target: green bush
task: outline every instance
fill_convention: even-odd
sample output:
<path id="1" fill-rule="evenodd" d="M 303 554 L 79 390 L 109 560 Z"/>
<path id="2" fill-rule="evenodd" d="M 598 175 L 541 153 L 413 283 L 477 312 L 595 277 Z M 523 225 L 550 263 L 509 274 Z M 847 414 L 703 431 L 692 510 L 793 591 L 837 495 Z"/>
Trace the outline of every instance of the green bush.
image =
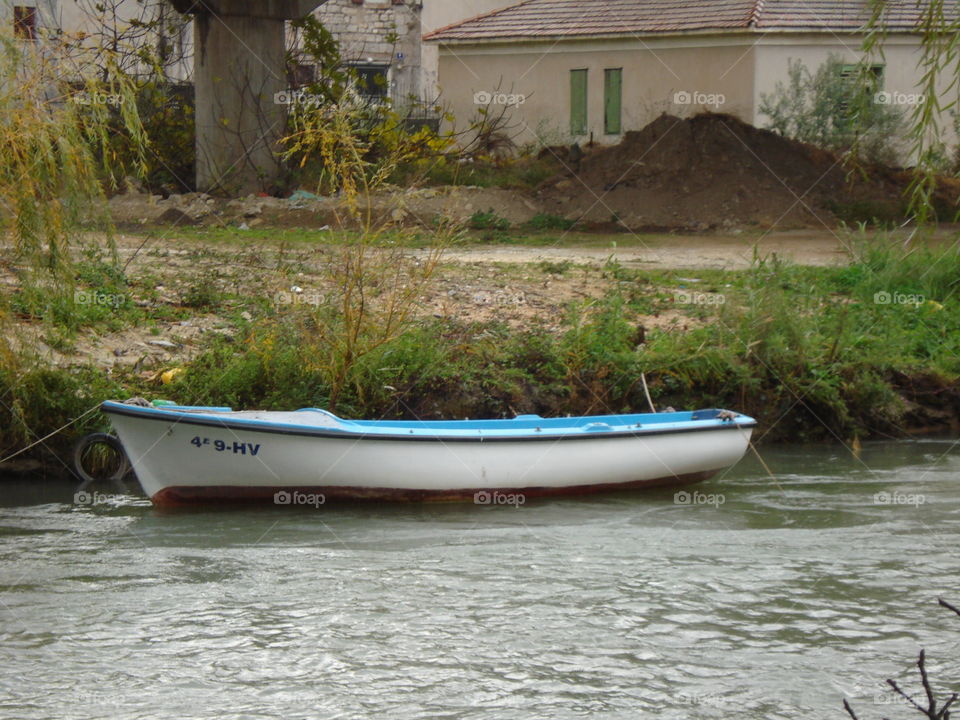
<path id="1" fill-rule="evenodd" d="M 505 231 L 510 228 L 510 223 L 507 219 L 500 216 L 491 208 L 486 211 L 477 211 L 472 214 L 469 220 L 468 224 L 471 229 L 480 230 L 488 230 Z"/>
<path id="2" fill-rule="evenodd" d="M 556 261 L 551 261 L 545 260 L 538 263 L 538 268 L 543 272 L 547 274 L 560 275 L 565 275 L 574 267 L 574 263 L 568 260 Z"/>
<path id="3" fill-rule="evenodd" d="M 217 307 L 223 299 L 223 295 L 214 283 L 204 279 L 189 286 L 184 293 L 182 299 L 183 305 L 191 308 L 209 310 Z"/>
<path id="4" fill-rule="evenodd" d="M 882 90 L 881 81 L 869 68 L 847 66 L 839 57 L 833 55 L 812 74 L 801 60 L 789 61 L 787 83 L 778 82 L 772 94 L 762 93 L 759 110 L 770 119 L 767 126 L 786 137 L 812 144 L 839 153 L 855 150 L 864 161 L 895 166 L 901 162 L 903 151 L 901 144 L 906 125 L 902 113 L 889 105 L 875 101 L 877 92 Z"/>
<path id="5" fill-rule="evenodd" d="M 545 213 L 538 213 L 527 222 L 525 226 L 533 230 L 539 231 L 550 230 L 569 230 L 573 228 L 576 223 L 561 216 Z"/>
<path id="6" fill-rule="evenodd" d="M 0 364 L 0 395 L 5 399 L 0 405 L 0 457 L 5 457 L 20 448 L 48 435 L 73 419 L 77 418 L 106 399 L 127 397 L 127 393 L 118 380 L 95 368 L 59 369 L 47 366 L 38 361 L 22 359 L 17 365 Z M 92 413 L 83 420 L 71 426 L 67 432 L 58 434 L 45 441 L 34 456 L 52 451 L 62 456 L 66 455 L 77 436 L 107 427 L 107 421 L 98 413 Z"/>

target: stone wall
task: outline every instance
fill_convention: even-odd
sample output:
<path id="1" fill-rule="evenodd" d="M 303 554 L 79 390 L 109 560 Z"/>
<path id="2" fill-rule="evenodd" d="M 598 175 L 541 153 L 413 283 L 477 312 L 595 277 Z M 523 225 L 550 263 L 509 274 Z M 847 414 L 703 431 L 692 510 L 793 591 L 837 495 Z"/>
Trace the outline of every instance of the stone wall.
<path id="1" fill-rule="evenodd" d="M 315 11 L 315 15 L 339 41 L 343 58 L 349 64 L 385 66 L 390 86 L 390 96 L 401 105 L 410 97 L 421 98 L 421 3 L 417 0 L 329 0 Z"/>

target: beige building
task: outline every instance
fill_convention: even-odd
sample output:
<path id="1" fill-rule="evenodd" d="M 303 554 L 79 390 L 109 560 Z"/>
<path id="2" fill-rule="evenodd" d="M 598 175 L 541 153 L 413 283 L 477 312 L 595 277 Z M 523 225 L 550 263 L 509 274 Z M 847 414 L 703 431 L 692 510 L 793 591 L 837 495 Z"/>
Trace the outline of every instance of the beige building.
<path id="1" fill-rule="evenodd" d="M 759 109 L 762 94 L 774 92 L 778 82 L 787 81 L 789 61 L 798 59 L 813 71 L 833 54 L 852 64 L 860 61 L 867 2 L 848 0 L 812 3 L 801 0 L 717 0 L 702 2 L 683 0 L 525 0 L 507 8 L 446 27 L 424 38 L 439 48 L 439 78 L 444 100 L 460 123 L 476 116 L 481 106 L 500 114 L 517 134 L 518 143 L 552 144 L 590 140 L 607 144 L 618 142 L 623 132 L 640 129 L 663 112 L 684 116 L 707 110 L 729 113 L 762 128 L 768 122 Z M 922 13 L 913 2 L 891 3 L 885 57 L 874 62 L 883 87 L 877 101 L 906 106 L 916 102 L 921 71 L 917 66 L 920 37 L 914 30 Z"/>

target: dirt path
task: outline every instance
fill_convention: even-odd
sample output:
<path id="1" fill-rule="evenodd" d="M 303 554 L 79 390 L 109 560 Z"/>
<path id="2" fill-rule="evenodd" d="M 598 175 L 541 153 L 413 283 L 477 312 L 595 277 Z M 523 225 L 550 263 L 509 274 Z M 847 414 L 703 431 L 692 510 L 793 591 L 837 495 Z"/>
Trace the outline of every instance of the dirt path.
<path id="1" fill-rule="evenodd" d="M 752 264 L 755 248 L 762 257 L 772 254 L 799 264 L 821 266 L 843 264 L 849 260 L 850 244 L 842 235 L 824 231 L 803 230 L 772 233 L 762 236 L 726 235 L 694 236 L 624 236 L 627 247 L 612 244 L 606 247 L 514 246 L 489 246 L 452 250 L 445 253 L 445 261 L 467 263 L 506 263 L 571 262 L 577 264 L 602 264 L 611 259 L 626 265 L 651 269 L 744 269 Z"/>

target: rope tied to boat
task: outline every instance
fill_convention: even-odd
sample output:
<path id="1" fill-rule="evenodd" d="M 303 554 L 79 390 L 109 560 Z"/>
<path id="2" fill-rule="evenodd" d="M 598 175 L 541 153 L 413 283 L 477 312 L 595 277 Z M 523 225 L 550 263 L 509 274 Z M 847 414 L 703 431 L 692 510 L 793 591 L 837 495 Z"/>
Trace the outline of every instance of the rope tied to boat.
<path id="1" fill-rule="evenodd" d="M 8 461 L 31 449 L 70 427 L 100 408 L 100 403 L 97 404 L 59 428 L 39 439 L 27 446 L 0 460 L 0 464 Z"/>
<path id="2" fill-rule="evenodd" d="M 107 480 L 119 489 L 123 489 L 123 478 L 131 471 L 131 463 L 118 438 L 108 433 L 96 432 L 82 437 L 74 446 L 72 456 L 74 474 L 81 479 L 80 491 L 101 480 Z M 116 470 L 107 478 L 96 478 L 87 471 L 83 464 L 86 452 L 92 447 L 99 444 L 108 446 L 116 455 L 118 460 Z M 71 427 L 101 408 L 100 402 L 53 431 L 0 460 L 0 465 L 30 450 Z M 151 403 L 142 397 L 134 397 L 124 403 L 141 407 L 150 407 Z"/>
<path id="3" fill-rule="evenodd" d="M 651 397 L 648 387 L 644 372 L 640 373 L 643 389 L 649 406 L 652 413 L 656 413 L 657 412 Z"/>

